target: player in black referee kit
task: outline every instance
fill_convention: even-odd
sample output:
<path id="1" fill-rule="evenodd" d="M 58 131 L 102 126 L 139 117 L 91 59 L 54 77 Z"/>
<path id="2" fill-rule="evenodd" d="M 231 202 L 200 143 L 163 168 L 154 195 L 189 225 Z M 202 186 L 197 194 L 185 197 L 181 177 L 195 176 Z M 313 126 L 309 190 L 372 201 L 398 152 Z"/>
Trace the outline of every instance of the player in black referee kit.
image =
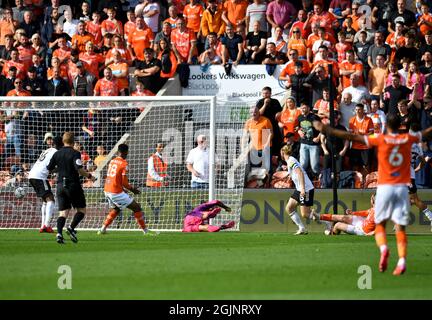
<path id="1" fill-rule="evenodd" d="M 84 169 L 81 159 L 81 154 L 73 148 L 74 142 L 74 136 L 72 132 L 65 132 L 62 139 L 64 146 L 53 155 L 50 162 L 47 167 L 50 172 L 57 168 L 57 192 L 56 192 L 58 204 L 59 214 L 57 221 L 57 232 L 56 241 L 60 244 L 64 244 L 64 240 L 62 232 L 70 210 L 73 206 L 77 211 L 69 227 L 67 227 L 66 232 L 74 243 L 78 242 L 75 229 L 84 217 L 86 212 L 86 202 L 84 192 L 81 185 L 80 179 L 80 175 L 88 178 L 94 181 L 97 179 Z"/>

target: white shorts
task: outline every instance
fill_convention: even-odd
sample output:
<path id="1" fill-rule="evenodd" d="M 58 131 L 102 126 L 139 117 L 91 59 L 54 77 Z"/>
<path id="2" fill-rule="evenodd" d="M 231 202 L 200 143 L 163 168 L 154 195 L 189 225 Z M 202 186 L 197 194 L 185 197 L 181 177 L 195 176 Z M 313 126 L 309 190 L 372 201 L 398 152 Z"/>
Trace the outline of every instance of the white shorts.
<path id="1" fill-rule="evenodd" d="M 122 210 L 128 207 L 134 200 L 131 196 L 124 192 L 115 194 L 115 193 L 104 192 L 105 196 L 108 201 L 111 208 L 117 208 Z"/>
<path id="2" fill-rule="evenodd" d="M 348 225 L 347 230 L 346 232 L 353 235 L 364 236 L 366 235 L 363 230 L 362 225 L 363 227 L 363 222 L 365 219 L 365 218 L 357 216 L 353 216 L 352 219 L 352 224 L 350 225 Z"/>
<path id="3" fill-rule="evenodd" d="M 391 219 L 396 224 L 404 226 L 408 225 L 409 221 L 410 203 L 408 191 L 408 186 L 404 185 L 379 185 L 377 188 L 375 206 L 375 223 L 378 224 L 385 220 Z"/>

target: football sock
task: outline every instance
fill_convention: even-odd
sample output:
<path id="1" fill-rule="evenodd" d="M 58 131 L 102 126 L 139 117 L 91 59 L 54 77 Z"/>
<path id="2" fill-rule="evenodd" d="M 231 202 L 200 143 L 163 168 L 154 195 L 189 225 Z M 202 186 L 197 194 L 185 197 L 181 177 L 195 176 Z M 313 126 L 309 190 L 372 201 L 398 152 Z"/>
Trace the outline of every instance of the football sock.
<path id="1" fill-rule="evenodd" d="M 76 228 L 83 218 L 84 218 L 85 214 L 81 212 L 77 212 L 74 216 L 71 224 L 70 225 L 71 228 L 74 229 Z"/>
<path id="2" fill-rule="evenodd" d="M 377 246 L 380 248 L 381 252 L 382 252 L 387 249 L 387 241 L 385 228 L 382 224 L 378 224 L 376 225 L 375 234 L 375 238 Z"/>
<path id="3" fill-rule="evenodd" d="M 46 203 L 45 218 L 45 226 L 49 227 L 50 226 L 50 222 L 54 209 L 54 203 L 53 201 L 49 201 Z"/>
<path id="4" fill-rule="evenodd" d="M 404 231 L 397 231 L 396 233 L 397 247 L 399 258 L 400 259 L 404 259 L 406 258 L 407 250 L 407 241 L 406 232 Z"/>
<path id="5" fill-rule="evenodd" d="M 300 217 L 296 211 L 292 212 L 289 215 L 292 220 L 299 228 L 304 229 L 305 229 L 305 227 Z"/>
<path id="6" fill-rule="evenodd" d="M 113 220 L 117 217 L 118 213 L 116 210 L 112 209 L 111 209 L 105 220 L 103 224 L 103 228 L 104 230 L 109 226 L 112 224 Z"/>
<path id="7" fill-rule="evenodd" d="M 431 221 L 432 221 L 432 212 L 429 208 L 425 208 L 427 209 L 423 210 L 424 215 Z"/>
<path id="8" fill-rule="evenodd" d="M 139 212 L 135 212 L 134 215 L 136 220 L 138 224 L 141 228 L 141 229 L 145 229 L 146 227 L 146 225 L 144 221 L 143 214 L 140 210 Z"/>
<path id="9" fill-rule="evenodd" d="M 46 217 L 45 219 L 46 206 L 46 202 L 42 202 L 41 210 L 42 220 L 41 228 L 45 225 Z"/>
<path id="10" fill-rule="evenodd" d="M 220 231 L 220 227 L 219 226 L 209 225 L 208 226 L 208 232 L 216 232 Z"/>
<path id="11" fill-rule="evenodd" d="M 320 216 L 320 220 L 328 221 L 332 221 L 332 214 L 321 214 Z"/>
<path id="12" fill-rule="evenodd" d="M 58 217 L 57 222 L 57 233 L 62 235 L 63 228 L 66 222 L 66 218 L 64 217 Z"/>

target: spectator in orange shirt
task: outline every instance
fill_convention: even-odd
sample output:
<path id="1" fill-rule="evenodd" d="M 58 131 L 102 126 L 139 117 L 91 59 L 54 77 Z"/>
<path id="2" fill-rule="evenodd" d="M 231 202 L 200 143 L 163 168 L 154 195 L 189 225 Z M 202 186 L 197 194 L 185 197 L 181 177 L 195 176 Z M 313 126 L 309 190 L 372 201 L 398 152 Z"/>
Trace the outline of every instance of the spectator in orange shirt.
<path id="1" fill-rule="evenodd" d="M 259 106 L 253 106 L 250 110 L 250 117 L 246 122 L 244 126 L 244 132 L 242 139 L 242 150 L 249 150 L 249 162 L 252 167 L 260 167 L 265 169 L 269 173 L 271 169 L 271 152 L 273 132 L 273 128 L 270 120 L 260 114 Z"/>
<path id="2" fill-rule="evenodd" d="M 155 94 L 149 90 L 145 88 L 144 84 L 141 81 L 137 80 L 136 83 L 135 88 L 136 86 L 136 90 L 131 93 L 131 96 L 155 96 Z"/>
<path id="3" fill-rule="evenodd" d="M 121 53 L 117 50 L 116 49 L 113 53 L 113 61 L 110 65 L 110 69 L 112 70 L 112 74 L 115 79 L 117 79 L 118 87 L 120 94 L 120 95 L 125 96 L 129 95 L 129 78 L 128 80 L 129 73 L 129 69 L 127 63 L 123 61 Z"/>
<path id="4" fill-rule="evenodd" d="M 421 35 L 424 37 L 428 31 L 432 30 L 432 16 L 429 11 L 429 5 L 426 3 L 422 3 L 421 6 L 421 11 L 422 15 L 418 18 L 417 27 L 418 25 Z"/>
<path id="5" fill-rule="evenodd" d="M 346 40 L 346 36 L 344 32 L 339 32 L 338 35 L 338 43 L 335 45 L 335 49 L 337 53 L 337 59 L 338 63 L 340 63 L 346 59 L 346 55 L 347 51 L 352 49 L 352 45 L 348 42 Z"/>
<path id="6" fill-rule="evenodd" d="M 201 37 L 206 38 L 208 34 L 212 32 L 216 33 L 218 38 L 224 35 L 225 29 L 225 23 L 222 18 L 223 13 L 222 9 L 218 4 L 217 0 L 208 0 L 208 5 L 207 9 L 203 12 L 201 22 Z"/>
<path id="7" fill-rule="evenodd" d="M 102 46 L 102 41 L 101 24 L 100 22 L 101 16 L 99 12 L 93 12 L 92 15 L 92 21 L 87 22 L 86 25 L 86 31 L 90 33 L 94 38 L 94 45 L 98 47 Z"/>
<path id="8" fill-rule="evenodd" d="M 106 53 L 105 60 L 105 66 L 109 66 L 114 60 L 113 57 L 113 53 L 116 51 L 120 52 L 121 56 L 121 59 L 125 62 L 130 66 L 132 65 L 132 57 L 129 50 L 128 49 L 124 47 L 124 42 L 121 36 L 117 35 L 116 34 L 113 38 L 113 47 Z"/>
<path id="9" fill-rule="evenodd" d="M 297 132 L 297 128 L 299 125 L 298 118 L 301 114 L 300 109 L 296 107 L 296 100 L 292 97 L 288 97 L 285 102 L 284 106 L 281 112 L 278 112 L 275 117 L 278 123 L 278 126 L 281 131 L 283 138 L 284 143 L 286 143 L 288 139 L 288 134 L 290 133 L 294 135 L 294 141 L 299 141 L 299 136 Z"/>
<path id="10" fill-rule="evenodd" d="M 311 70 L 311 69 L 310 65 L 307 60 L 300 60 L 298 57 L 298 52 L 296 49 L 292 49 L 288 51 L 288 53 L 289 61 L 281 72 L 279 76 L 279 80 L 289 81 L 289 76 L 294 74 L 295 72 L 295 64 L 299 61 L 302 65 L 302 72 L 305 74 L 309 74 Z"/>
<path id="11" fill-rule="evenodd" d="M 174 53 L 171 49 L 169 43 L 166 39 L 162 38 L 159 42 L 158 47 L 159 47 L 158 51 L 159 53 L 157 57 L 161 62 L 161 75 L 160 73 L 161 78 L 173 78 L 176 72 L 178 63 L 177 64 L 177 59 Z"/>
<path id="12" fill-rule="evenodd" d="M 53 57 L 57 57 L 59 60 L 61 64 L 67 63 L 67 61 L 70 57 L 71 53 L 71 48 L 67 46 L 66 38 L 64 36 L 60 36 L 58 40 L 58 47 L 60 47 L 53 52 Z"/>
<path id="13" fill-rule="evenodd" d="M 179 64 L 182 63 L 192 64 L 196 62 L 197 56 L 197 47 L 196 49 L 197 40 L 194 32 L 186 27 L 186 23 L 184 18 L 178 18 L 178 27 L 172 31 L 171 36 L 171 45 L 174 52 L 177 58 Z"/>
<path id="14" fill-rule="evenodd" d="M 119 96 L 119 90 L 117 80 L 113 77 L 112 70 L 108 67 L 107 66 L 104 70 L 104 78 L 98 80 L 95 86 L 94 91 L 94 96 Z"/>
<path id="15" fill-rule="evenodd" d="M 122 22 L 118 20 L 115 18 L 116 14 L 116 10 L 113 8 L 108 8 L 107 10 L 107 14 L 108 18 L 104 20 L 101 24 L 101 33 L 103 37 L 106 33 L 117 34 L 123 36 L 123 27 Z"/>
<path id="16" fill-rule="evenodd" d="M 28 91 L 23 89 L 23 80 L 16 78 L 14 82 L 14 89 L 10 90 L 7 94 L 7 96 L 31 96 L 31 93 Z"/>
<path id="17" fill-rule="evenodd" d="M 183 17 L 185 18 L 186 22 L 186 27 L 192 30 L 197 34 L 199 33 L 200 29 L 201 19 L 203 15 L 204 10 L 198 0 L 190 0 L 190 3 L 185 6 L 183 13 Z"/>
<path id="18" fill-rule="evenodd" d="M 339 23 L 338 21 L 333 14 L 323 10 L 323 6 L 321 3 L 315 2 L 313 12 L 309 12 L 307 16 L 307 18 L 305 22 L 304 29 L 308 29 L 313 23 L 318 23 L 320 27 L 324 27 L 327 32 L 334 34 L 334 33 L 333 29 L 337 29 L 339 27 Z"/>
<path id="19" fill-rule="evenodd" d="M 174 29 L 177 27 L 178 17 L 179 19 L 178 11 L 177 7 L 175 5 L 171 5 L 168 9 L 168 13 L 169 17 L 163 21 L 165 22 L 163 23 L 168 22 L 171 26 L 171 28 Z"/>
<path id="20" fill-rule="evenodd" d="M 125 23 L 124 28 L 124 40 L 127 41 L 128 39 L 129 34 L 135 30 L 136 26 L 136 17 L 135 13 L 133 9 L 131 9 L 127 11 L 127 17 L 128 21 Z"/>
<path id="21" fill-rule="evenodd" d="M 349 132 L 356 134 L 369 135 L 374 133 L 374 127 L 372 119 L 365 114 L 364 104 L 358 103 L 355 108 L 355 116 L 350 119 L 349 124 Z M 353 141 L 350 152 L 350 160 L 352 168 L 356 171 L 360 171 L 364 178 L 368 172 L 367 168 L 370 162 L 370 154 L 368 146 L 364 144 L 359 142 Z"/>
<path id="22" fill-rule="evenodd" d="M 298 51 L 299 59 L 306 59 L 307 57 L 307 45 L 306 40 L 302 38 L 300 29 L 297 27 L 292 30 L 292 35 L 289 40 L 288 43 L 288 50 L 294 49 Z"/>
<path id="23" fill-rule="evenodd" d="M 223 11 L 222 18 L 227 26 L 229 23 L 234 29 L 240 24 L 246 24 L 246 11 L 249 3 L 245 0 L 226 0 L 223 5 Z"/>
<path id="24" fill-rule="evenodd" d="M 89 32 L 85 31 L 85 23 L 84 21 L 80 21 L 77 26 L 77 32 L 72 38 L 72 49 L 78 49 L 80 53 L 85 51 L 85 44 L 89 41 L 90 41 L 94 43 L 95 41 L 94 37 Z"/>
<path id="25" fill-rule="evenodd" d="M 145 23 L 143 18 L 137 16 L 136 21 L 136 29 L 129 34 L 128 41 L 128 47 L 132 55 L 132 59 L 137 59 L 143 61 L 144 59 L 144 50 L 151 47 L 153 43 L 154 39 L 154 35 L 152 31 Z"/>
<path id="26" fill-rule="evenodd" d="M 350 86 L 351 85 L 350 80 L 350 76 L 354 73 L 358 75 L 361 80 L 361 83 L 363 83 L 363 66 L 360 62 L 355 60 L 355 55 L 353 50 L 347 50 L 346 55 L 346 60 L 342 61 L 339 65 L 339 74 L 340 72 L 342 90 Z"/>
<path id="27" fill-rule="evenodd" d="M 26 35 L 21 35 L 19 38 L 19 43 L 17 47 L 19 54 L 19 58 L 25 66 L 27 70 L 31 65 L 32 63 L 32 56 L 35 52 L 34 48 L 31 45 L 29 39 Z"/>
<path id="28" fill-rule="evenodd" d="M 105 61 L 104 57 L 100 54 L 94 52 L 94 44 L 90 41 L 89 40 L 86 44 L 85 48 L 85 52 L 79 55 L 79 59 L 84 63 L 87 70 L 91 73 L 98 79 L 100 70 L 104 67 L 103 65 Z"/>
<path id="29" fill-rule="evenodd" d="M 313 112 L 316 113 L 321 120 L 324 124 L 328 124 L 329 123 L 330 111 L 330 90 L 328 87 L 324 87 L 322 93 L 323 97 L 322 98 L 317 100 L 314 105 Z M 334 100 L 333 102 L 334 110 L 339 110 L 338 103 Z"/>
<path id="30" fill-rule="evenodd" d="M 20 60 L 19 59 L 19 54 L 18 49 L 14 48 L 10 51 L 10 55 L 11 59 L 7 61 L 6 62 L 3 67 L 2 73 L 6 76 L 8 75 L 8 71 L 10 67 L 15 66 L 17 70 L 17 78 L 23 79 L 26 77 L 27 69 L 24 63 Z"/>
<path id="31" fill-rule="evenodd" d="M 67 64 L 60 64 L 60 60 L 56 57 L 53 57 L 51 61 L 51 66 L 47 71 L 47 79 L 49 80 L 53 78 L 54 72 L 54 68 L 59 68 L 60 72 L 60 77 L 66 80 L 68 80 Z"/>
<path id="32" fill-rule="evenodd" d="M 12 11 L 12 9 L 8 8 L 3 10 L 3 17 L 1 21 L 0 22 L 0 45 L 5 45 L 5 36 L 9 34 L 13 34 L 15 32 L 15 28 L 17 28 L 19 24 L 18 21 L 13 20 Z"/>

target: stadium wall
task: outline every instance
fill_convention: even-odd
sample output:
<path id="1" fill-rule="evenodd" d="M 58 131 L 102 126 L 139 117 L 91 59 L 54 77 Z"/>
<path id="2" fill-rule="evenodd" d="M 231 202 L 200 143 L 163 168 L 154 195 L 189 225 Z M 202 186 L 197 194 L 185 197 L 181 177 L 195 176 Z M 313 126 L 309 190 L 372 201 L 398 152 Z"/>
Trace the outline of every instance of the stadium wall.
<path id="1" fill-rule="evenodd" d="M 240 230 L 246 232 L 260 231 L 277 232 L 294 232 L 296 227 L 284 210 L 288 200 L 293 192 L 293 190 L 285 189 L 274 190 L 268 189 L 244 189 Z M 373 190 L 355 190 L 343 189 L 339 191 L 339 197 L 338 214 L 342 214 L 346 209 L 359 210 L 365 210 L 370 208 L 370 196 Z M 410 214 L 411 218 L 410 224 L 408 228 L 408 233 L 430 233 L 431 229 L 430 221 L 421 213 L 417 207 L 412 206 Z M 315 192 L 314 205 L 318 213 L 332 213 L 332 190 L 328 189 L 317 190 Z M 432 190 L 428 189 L 423 190 L 419 189 L 418 194 L 431 209 L 432 206 Z M 324 225 L 316 222 L 311 222 L 308 226 L 309 231 L 324 231 Z"/>

